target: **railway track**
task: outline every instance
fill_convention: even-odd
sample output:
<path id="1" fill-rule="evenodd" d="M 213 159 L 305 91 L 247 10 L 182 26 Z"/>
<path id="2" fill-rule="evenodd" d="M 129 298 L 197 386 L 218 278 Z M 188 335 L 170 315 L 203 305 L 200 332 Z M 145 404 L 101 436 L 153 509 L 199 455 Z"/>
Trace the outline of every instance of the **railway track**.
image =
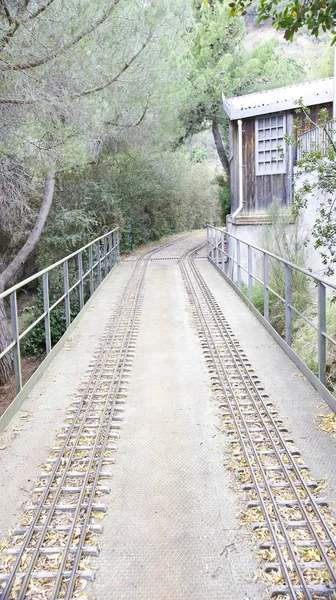
<path id="1" fill-rule="evenodd" d="M 279 600 L 290 599 L 294 600 L 336 598 L 336 519 L 327 503 L 320 494 L 321 486 L 311 478 L 307 467 L 304 463 L 285 424 L 280 420 L 225 318 L 204 280 L 195 262 L 195 254 L 202 246 L 188 252 L 180 260 L 180 267 L 193 312 L 197 329 L 221 412 L 222 425 L 225 430 L 232 453 L 231 467 L 235 472 L 246 501 L 246 508 L 242 516 L 244 521 L 251 525 L 258 542 L 264 580 L 268 586 L 270 596 Z"/>
<path id="2" fill-rule="evenodd" d="M 94 572 L 90 567 L 90 558 L 99 554 L 97 535 L 102 532 L 101 520 L 107 510 L 103 497 L 111 491 L 106 483 L 112 477 L 111 466 L 115 461 L 113 456 L 116 450 L 123 408 L 127 394 L 127 381 L 130 374 L 135 348 L 145 280 L 148 262 L 156 252 L 170 246 L 171 242 L 156 248 L 138 258 L 122 297 L 113 316 L 107 326 L 98 351 L 83 383 L 68 410 L 64 424 L 57 438 L 57 442 L 45 464 L 26 510 L 19 525 L 2 547 L 0 563 L 0 600 L 47 600 L 70 599 L 80 596 L 88 581 L 94 580 Z"/>

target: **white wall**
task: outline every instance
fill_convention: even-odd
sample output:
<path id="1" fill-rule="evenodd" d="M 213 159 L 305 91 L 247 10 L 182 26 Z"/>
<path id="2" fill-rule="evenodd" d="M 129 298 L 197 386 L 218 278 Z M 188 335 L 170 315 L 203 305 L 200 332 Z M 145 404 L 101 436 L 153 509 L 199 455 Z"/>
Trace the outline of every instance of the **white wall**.
<path id="1" fill-rule="evenodd" d="M 336 284 L 336 274 L 330 277 L 324 277 L 325 266 L 322 262 L 320 252 L 319 250 L 314 248 L 315 239 L 312 235 L 312 232 L 318 212 L 319 204 L 318 198 L 311 194 L 308 197 L 307 208 L 303 209 L 302 214 L 302 221 L 303 233 L 308 236 L 308 249 L 307 268 L 312 270 L 316 274 L 324 278 L 334 284 Z M 314 177 L 313 173 L 305 174 L 295 178 L 295 186 L 300 187 L 304 180 L 313 181 Z"/>
<path id="2" fill-rule="evenodd" d="M 324 276 L 325 267 L 322 262 L 319 250 L 314 248 L 315 240 L 312 235 L 312 232 L 317 215 L 318 200 L 311 194 L 307 204 L 307 208 L 302 211 L 302 222 L 300 228 L 303 238 L 306 237 L 308 242 L 307 249 L 307 262 L 305 266 L 315 274 L 336 286 L 336 274 L 330 277 Z M 227 226 L 227 231 L 244 241 L 251 244 L 262 247 L 262 230 L 264 225 L 233 224 L 228 217 Z M 253 257 L 253 261 L 256 266 L 256 275 L 260 277 L 262 273 L 262 266 L 260 258 L 260 254 L 256 252 Z M 241 243 L 241 255 L 244 267 L 247 268 L 247 249 Z M 313 177 L 313 174 L 305 174 L 303 178 L 308 179 Z M 298 179 L 295 185 L 300 185 L 300 180 Z M 245 275 L 243 281 L 247 283 L 247 278 Z M 234 243 L 233 254 L 235 257 L 235 245 Z M 293 225 L 288 226 L 293 228 Z"/>

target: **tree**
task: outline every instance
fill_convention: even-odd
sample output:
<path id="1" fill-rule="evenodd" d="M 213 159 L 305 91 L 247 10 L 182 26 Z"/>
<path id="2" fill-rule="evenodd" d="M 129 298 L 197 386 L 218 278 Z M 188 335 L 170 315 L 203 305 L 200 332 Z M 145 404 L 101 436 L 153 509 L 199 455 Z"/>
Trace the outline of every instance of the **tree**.
<path id="1" fill-rule="evenodd" d="M 2 0 L 0 8 L 0 36 L 2 84 L 0 103 L 2 134 L 0 153 L 0 173 L 8 163 L 17 164 L 26 177 L 11 178 L 11 196 L 19 212 L 26 215 L 20 234 L 16 231 L 15 253 L 8 261 L 0 277 L 0 294 L 18 273 L 39 241 L 53 200 L 55 178 L 58 173 L 95 160 L 98 156 L 109 126 L 121 112 L 118 105 L 125 81 L 116 94 L 115 86 L 122 81 L 123 75 L 130 70 L 134 76 L 134 66 L 152 41 L 153 33 L 164 13 L 161 8 L 148 10 L 134 1 L 126 3 L 119 0 L 106 0 L 98 6 L 86 0 L 79 7 L 65 1 L 41 0 L 34 2 Z M 8 345 L 9 333 L 3 303 L 0 307 L 0 353 Z M 11 354 L 0 361 L 0 384 L 6 382 L 11 366 Z M 0 213 L 5 216 L 13 207 L 6 193 L 0 194 Z M 43 200 L 38 190 L 44 180 Z M 1 229 L 5 227 L 6 221 L 2 220 Z"/>
<path id="2" fill-rule="evenodd" d="M 303 70 L 294 60 L 282 55 L 279 41 L 274 40 L 259 44 L 257 48 L 249 52 L 244 47 L 246 31 L 243 17 L 230 17 L 230 9 L 227 3 L 220 0 L 214 0 L 210 3 L 192 0 L 193 18 L 188 25 L 186 40 L 189 50 L 186 67 L 190 89 L 189 97 L 180 113 L 180 118 L 183 125 L 183 132 L 179 139 L 180 143 L 202 130 L 211 128 L 216 148 L 226 179 L 220 178 L 221 186 L 221 198 L 227 198 L 229 193 L 228 184 L 230 169 L 228 150 L 228 120 L 222 105 L 222 91 L 228 97 L 280 86 L 303 79 Z"/>
<path id="3" fill-rule="evenodd" d="M 276 29 L 284 29 L 284 36 L 286 40 L 293 41 L 294 36 L 300 29 L 305 28 L 314 36 L 318 37 L 321 29 L 324 32 L 330 32 L 334 35 L 332 45 L 336 40 L 335 28 L 336 16 L 336 2 L 325 0 L 313 0 L 302 2 L 302 0 L 293 0 L 284 4 L 281 0 L 259 0 L 257 10 L 259 21 L 271 19 L 273 24 Z M 231 16 L 240 15 L 244 15 L 247 9 L 254 3 L 253 0 L 237 0 L 230 2 L 231 12 Z"/>
<path id="4" fill-rule="evenodd" d="M 325 275 L 330 276 L 335 273 L 336 257 L 335 251 L 336 243 L 336 160 L 335 125 L 329 118 L 328 111 L 323 108 L 319 114 L 319 125 L 310 118 L 310 110 L 301 103 L 300 113 L 311 126 L 315 127 L 318 134 L 316 140 L 306 152 L 302 151 L 302 155 L 297 164 L 297 171 L 295 175 L 296 189 L 293 207 L 294 213 L 298 214 L 301 210 L 307 208 L 309 200 L 313 197 L 317 200 L 317 215 L 311 233 L 315 243 L 315 248 L 319 250 L 325 270 Z M 288 136 L 288 142 L 300 146 L 300 140 Z M 302 125 L 302 119 L 298 118 L 296 124 L 296 129 Z"/>

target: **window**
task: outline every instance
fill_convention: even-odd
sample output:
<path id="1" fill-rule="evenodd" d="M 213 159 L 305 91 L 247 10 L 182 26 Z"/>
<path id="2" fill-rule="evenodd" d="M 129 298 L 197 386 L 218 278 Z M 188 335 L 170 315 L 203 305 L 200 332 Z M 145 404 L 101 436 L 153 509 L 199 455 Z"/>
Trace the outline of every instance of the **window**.
<path id="1" fill-rule="evenodd" d="M 260 175 L 282 173 L 286 172 L 284 139 L 285 129 L 285 115 L 278 115 L 276 116 L 268 117 L 256 119 L 256 175 Z"/>

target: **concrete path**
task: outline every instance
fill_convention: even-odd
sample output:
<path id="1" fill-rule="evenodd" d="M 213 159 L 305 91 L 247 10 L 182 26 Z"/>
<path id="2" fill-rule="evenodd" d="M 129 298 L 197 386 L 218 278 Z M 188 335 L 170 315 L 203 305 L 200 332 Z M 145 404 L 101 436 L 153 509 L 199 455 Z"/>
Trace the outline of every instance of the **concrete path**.
<path id="1" fill-rule="evenodd" d="M 225 465 L 229 455 L 224 434 L 217 429 L 219 422 L 208 373 L 197 334 L 194 330 L 188 302 L 177 261 L 164 259 L 179 256 L 205 238 L 205 232 L 196 232 L 187 238 L 177 236 L 175 245 L 157 254 L 149 265 L 135 357 L 131 375 L 125 415 L 108 504 L 103 534 L 99 536 L 100 554 L 94 565 L 97 570 L 96 580 L 84 591 L 95 600 L 207 600 L 228 599 L 258 600 L 266 597 L 265 587 L 252 576 L 259 568 L 249 529 L 241 525 L 238 514 L 243 505 L 243 498 Z M 64 418 L 65 409 L 87 369 L 105 325 L 124 289 L 135 263 L 130 260 L 121 263 L 103 285 L 96 299 L 65 346 L 24 404 L 5 434 L 2 443 L 7 446 L 0 454 L 0 544 L 8 529 L 16 524 L 45 457 Z M 336 485 L 335 442 L 324 433 L 315 431 L 313 417 L 322 401 L 242 302 L 208 262 L 198 260 L 200 269 L 272 400 L 286 421 L 292 425 L 294 438 L 317 479 L 326 475 L 332 485 Z M 331 502 L 336 496 L 331 487 L 327 493 Z"/>

